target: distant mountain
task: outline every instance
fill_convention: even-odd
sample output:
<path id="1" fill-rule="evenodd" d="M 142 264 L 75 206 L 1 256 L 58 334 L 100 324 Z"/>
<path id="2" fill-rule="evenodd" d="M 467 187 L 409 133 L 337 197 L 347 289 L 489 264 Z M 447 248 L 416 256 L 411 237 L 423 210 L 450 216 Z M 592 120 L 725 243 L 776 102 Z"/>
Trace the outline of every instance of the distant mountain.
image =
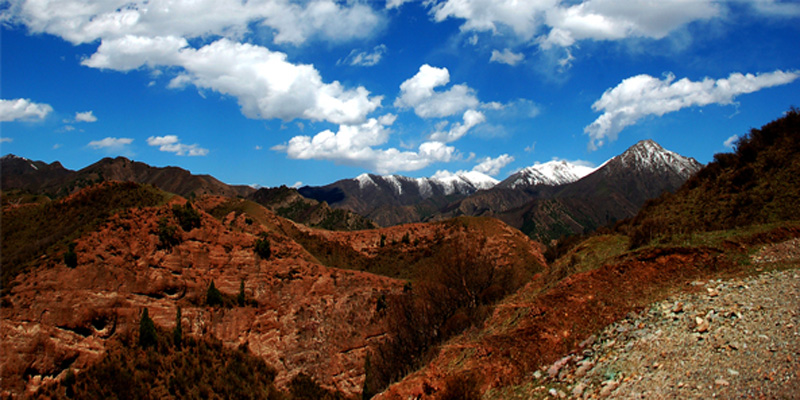
<path id="1" fill-rule="evenodd" d="M 394 225 L 407 222 L 418 222 L 436 213 L 442 207 L 455 200 L 484 189 L 490 188 L 497 184 L 497 180 L 479 172 L 473 171 L 456 173 L 440 173 L 430 178 L 413 178 L 396 175 L 385 175 L 363 174 L 355 178 L 342 180 L 322 187 L 304 187 L 299 189 L 299 193 L 305 197 L 326 202 L 333 207 L 346 209 L 360 214 L 384 226 Z"/>
<path id="2" fill-rule="evenodd" d="M 333 209 L 326 203 L 303 197 L 296 189 L 282 186 L 275 188 L 261 188 L 247 196 L 247 198 L 265 207 L 280 216 L 308 226 L 330 230 L 347 231 L 378 228 L 377 224 L 358 214 L 344 209 Z"/>
<path id="3" fill-rule="evenodd" d="M 440 173 L 431 178 L 411 178 L 395 175 L 382 176 L 367 174 L 320 187 L 305 187 L 298 190 L 303 196 L 326 202 L 335 208 L 347 209 L 363 215 L 384 226 L 411 222 L 441 220 L 463 215 L 496 217 L 537 239 L 548 240 L 562 235 L 590 230 L 634 215 L 646 200 L 676 189 L 702 166 L 697 161 L 667 150 L 650 139 L 640 142 L 597 168 L 576 165 L 562 160 L 556 160 L 524 168 L 501 182 L 478 172 L 452 174 Z"/>
<path id="4" fill-rule="evenodd" d="M 550 195 L 538 196 L 519 208 L 502 211 L 498 217 L 533 237 L 544 240 L 557 238 L 564 234 L 576 233 L 597 228 L 635 215 L 646 200 L 656 197 L 665 192 L 673 192 L 703 166 L 694 159 L 685 157 L 665 149 L 650 139 L 636 143 L 622 154 L 611 159 L 599 167 L 595 171 L 579 180 L 561 187 Z"/>
<path id="5" fill-rule="evenodd" d="M 593 172 L 595 168 L 573 164 L 563 160 L 554 160 L 549 162 L 535 165 L 523 169 L 513 174 L 498 184 L 498 188 L 514 189 L 539 185 L 554 186 L 562 185 L 574 182 Z"/>
<path id="6" fill-rule="evenodd" d="M 186 170 L 176 167 L 153 167 L 144 163 L 132 161 L 124 157 L 106 158 L 77 171 L 66 169 L 58 162 L 50 164 L 39 161 L 33 161 L 10 154 L 0 158 L 0 170 L 2 170 L 2 179 L 0 183 L 2 190 L 18 189 L 37 194 L 47 194 L 51 196 L 62 196 L 95 183 L 106 181 L 127 181 L 153 185 L 162 190 L 189 198 L 195 195 L 212 194 L 232 197 L 245 196 L 256 190 L 246 185 L 228 185 L 209 175 L 195 175 Z"/>

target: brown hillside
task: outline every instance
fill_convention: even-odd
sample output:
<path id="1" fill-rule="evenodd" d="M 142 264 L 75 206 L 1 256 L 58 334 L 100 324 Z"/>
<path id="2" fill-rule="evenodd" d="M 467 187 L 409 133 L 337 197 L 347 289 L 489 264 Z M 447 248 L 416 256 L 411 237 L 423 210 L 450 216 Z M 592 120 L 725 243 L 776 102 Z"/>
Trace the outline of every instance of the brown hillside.
<path id="1" fill-rule="evenodd" d="M 102 356 L 106 342 L 118 334 L 135 330 L 141 308 L 148 308 L 155 324 L 170 330 L 174 325 L 177 306 L 183 307 L 183 332 L 192 335 L 212 335 L 231 348 L 244 344 L 277 371 L 276 382 L 282 386 L 299 373 L 307 373 L 325 387 L 336 389 L 351 395 L 360 391 L 363 380 L 363 364 L 368 343 L 382 337 L 385 331 L 375 313 L 375 303 L 380 295 L 401 288 L 402 282 L 361 272 L 331 268 L 320 265 L 299 245 L 281 233 L 256 223 L 248 224 L 244 216 L 231 213 L 220 221 L 199 210 L 199 227 L 184 230 L 171 207 L 185 200 L 176 198 L 168 205 L 128 210 L 110 217 L 99 228 L 76 239 L 77 267 L 70 270 L 59 257 L 49 257 L 27 273 L 17 276 L 15 285 L 3 299 L 2 341 L 2 386 L 4 393 L 19 394 L 64 376 L 68 367 L 80 372 Z M 245 286 L 246 306 L 209 307 L 205 303 L 206 291 L 212 281 L 230 305 L 234 305 L 242 280 Z M 271 256 L 265 260 L 255 254 L 253 246 L 263 231 L 271 247 Z M 201 206 L 220 202 L 210 198 L 199 202 Z M 280 222 L 271 212 L 262 209 L 263 214 Z"/>
<path id="2" fill-rule="evenodd" d="M 378 399 L 402 399 L 409 398 L 436 399 L 457 389 L 465 393 L 470 386 L 479 393 L 514 385 L 530 380 L 534 372 L 553 363 L 571 351 L 580 351 L 582 342 L 601 328 L 674 291 L 693 287 L 686 284 L 696 279 L 748 271 L 749 265 L 736 262 L 747 249 L 765 241 L 773 242 L 800 236 L 800 230 L 794 226 L 723 241 L 725 248 L 703 246 L 693 247 L 649 248 L 617 258 L 599 267 L 558 280 L 552 276 L 534 280 L 514 295 L 507 298 L 497 306 L 493 314 L 480 329 L 474 329 L 446 343 L 431 362 L 379 395 Z"/>

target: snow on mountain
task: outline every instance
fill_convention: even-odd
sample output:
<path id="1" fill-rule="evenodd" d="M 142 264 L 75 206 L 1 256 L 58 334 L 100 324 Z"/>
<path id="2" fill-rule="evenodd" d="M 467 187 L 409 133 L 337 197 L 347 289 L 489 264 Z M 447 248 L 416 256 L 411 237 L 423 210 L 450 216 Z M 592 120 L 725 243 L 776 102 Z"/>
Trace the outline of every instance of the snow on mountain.
<path id="1" fill-rule="evenodd" d="M 672 171 L 684 179 L 687 179 L 703 166 L 693 158 L 681 156 L 681 155 L 665 149 L 652 140 L 647 139 L 637 143 L 622 154 L 613 158 L 605 163 L 599 169 L 613 161 L 619 163 L 622 167 L 629 168 L 645 169 L 653 171 Z"/>
<path id="2" fill-rule="evenodd" d="M 563 160 L 555 160 L 544 163 L 538 163 L 532 166 L 525 168 L 510 176 L 498 185 L 500 187 L 514 189 L 518 187 L 542 185 L 553 186 L 563 185 L 574 182 L 593 172 L 595 169 L 587 166 L 579 165 Z"/>
<path id="3" fill-rule="evenodd" d="M 385 186 L 391 189 L 395 196 L 401 196 L 405 192 L 418 193 L 421 198 L 430 198 L 437 192 L 447 195 L 456 194 L 462 194 L 467 195 L 483 189 L 488 189 L 496 185 L 499 181 L 485 174 L 475 171 L 461 171 L 454 173 L 447 171 L 439 171 L 432 177 L 414 178 L 397 175 L 383 175 L 363 174 L 353 179 L 359 184 L 359 189 L 364 190 L 370 187 L 380 187 Z"/>

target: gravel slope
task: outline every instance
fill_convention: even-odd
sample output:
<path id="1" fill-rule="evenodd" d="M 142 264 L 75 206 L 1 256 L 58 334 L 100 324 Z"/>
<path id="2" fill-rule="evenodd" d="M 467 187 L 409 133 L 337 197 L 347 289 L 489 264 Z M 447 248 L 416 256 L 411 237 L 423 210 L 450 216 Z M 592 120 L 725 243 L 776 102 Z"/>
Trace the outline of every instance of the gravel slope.
<path id="1" fill-rule="evenodd" d="M 790 269 L 763 273 L 754 277 L 692 282 L 690 291 L 669 298 L 611 325 L 582 344 L 582 349 L 535 373 L 533 379 L 539 383 L 530 393 L 531 397 L 647 399 L 701 399 L 714 398 L 737 399 L 800 399 L 800 269 Z M 800 253 L 800 240 L 794 240 L 767 247 L 753 257 L 754 264 L 778 261 L 796 263 Z"/>

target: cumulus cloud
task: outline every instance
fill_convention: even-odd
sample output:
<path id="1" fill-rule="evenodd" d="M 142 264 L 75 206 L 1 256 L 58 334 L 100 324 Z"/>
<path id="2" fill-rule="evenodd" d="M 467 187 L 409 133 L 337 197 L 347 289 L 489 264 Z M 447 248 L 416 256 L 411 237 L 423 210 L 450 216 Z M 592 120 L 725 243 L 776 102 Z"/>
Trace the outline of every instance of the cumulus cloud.
<path id="1" fill-rule="evenodd" d="M 198 1 L 150 0 L 109 0 L 100 2 L 88 0 L 24 0 L 14 2 L 10 8 L 7 19 L 27 26 L 31 32 L 52 34 L 77 44 L 122 37 L 128 35 L 162 37 L 172 36 L 190 38 L 216 36 L 239 38 L 249 31 L 249 26 L 254 25 L 269 28 L 274 32 L 273 40 L 277 43 L 299 44 L 316 37 L 325 40 L 340 41 L 368 37 L 383 24 L 383 17 L 369 6 L 358 2 L 343 2 L 332 0 L 293 1 L 289 0 L 202 0 Z"/>
<path id="2" fill-rule="evenodd" d="M 0 121 L 5 122 L 20 120 L 40 120 L 45 118 L 53 110 L 50 105 L 43 103 L 36 103 L 28 99 L 19 98 L 10 100 L 0 99 Z"/>
<path id="3" fill-rule="evenodd" d="M 174 153 L 179 156 L 189 155 L 190 156 L 204 156 L 208 154 L 208 149 L 202 148 L 197 144 L 187 145 L 180 142 L 179 138 L 175 135 L 168 135 L 164 136 L 152 136 L 147 139 L 147 144 L 151 146 L 158 147 L 160 151 Z"/>
<path id="4" fill-rule="evenodd" d="M 368 67 L 376 65 L 380 62 L 387 49 L 385 45 L 381 44 L 381 45 L 376 46 L 370 51 L 363 51 L 359 52 L 357 49 L 352 50 L 348 56 L 342 60 L 338 60 L 336 64 L 344 64 L 352 66 L 361 66 Z"/>
<path id="5" fill-rule="evenodd" d="M 91 111 L 81 112 L 77 112 L 75 116 L 75 121 L 78 122 L 85 122 L 90 123 L 95 122 L 97 121 L 97 117 L 93 115 L 93 111 L 89 110 Z"/>
<path id="6" fill-rule="evenodd" d="M 124 148 L 132 143 L 134 139 L 130 138 L 125 138 L 107 137 L 101 140 L 91 141 L 88 144 L 89 147 L 96 149 L 116 150 L 120 150 Z"/>
<path id="7" fill-rule="evenodd" d="M 9 143 L 13 142 L 13 138 L 7 137 L 0 137 L 0 143 Z"/>
<path id="8" fill-rule="evenodd" d="M 190 48 L 185 39 L 174 37 L 157 38 L 126 36 L 121 38 L 103 42 L 94 55 L 82 62 L 87 66 L 125 71 L 143 66 L 180 66 L 185 71 L 171 81 L 170 86 L 175 88 L 191 84 L 202 89 L 208 89 L 237 98 L 243 114 L 249 118 L 292 120 L 296 118 L 327 121 L 338 124 L 349 124 L 362 122 L 367 114 L 379 107 L 382 100 L 382 96 L 373 96 L 364 88 L 346 89 L 338 81 L 324 83 L 320 74 L 312 65 L 289 63 L 285 53 L 273 51 L 257 45 L 238 43 L 223 38 L 198 49 Z"/>
<path id="9" fill-rule="evenodd" d="M 474 167 L 473 166 L 473 171 L 481 172 L 481 173 L 492 176 L 499 174 L 500 170 L 509 164 L 514 161 L 514 157 L 507 154 L 503 154 L 495 158 L 487 157 L 483 159 Z"/>
<path id="10" fill-rule="evenodd" d="M 473 127 L 483 122 L 485 122 L 486 118 L 482 112 L 469 109 L 463 115 L 463 123 L 454 123 L 448 131 L 437 131 L 430 135 L 429 140 L 434 141 L 448 143 L 456 141 L 462 137 Z"/>
<path id="11" fill-rule="evenodd" d="M 615 0 L 589 0 L 574 2 L 563 2 L 559 0 L 518 1 L 514 0 L 445 0 L 431 3 L 431 13 L 436 21 L 440 22 L 450 18 L 463 20 L 461 31 L 485 31 L 495 33 L 511 32 L 524 41 L 536 40 L 544 49 L 553 46 L 571 46 L 578 40 L 617 40 L 632 37 L 662 38 L 671 32 L 691 22 L 716 17 L 723 13 L 722 5 L 713 0 L 643 0 L 623 2 Z M 772 0 L 750 0 L 759 3 L 772 3 Z"/>
<path id="12" fill-rule="evenodd" d="M 604 112 L 593 123 L 585 127 L 584 131 L 590 138 L 589 148 L 593 150 L 603 145 L 605 140 L 614 141 L 621 130 L 650 115 L 660 116 L 687 107 L 714 104 L 731 104 L 738 95 L 754 92 L 766 88 L 789 83 L 800 77 L 800 71 L 785 72 L 778 70 L 773 72 L 755 75 L 751 74 L 732 73 L 728 78 L 718 79 L 705 78 L 701 81 L 692 81 L 686 78 L 675 81 L 675 76 L 669 73 L 662 80 L 645 74 L 627 78 L 614 88 L 608 89 L 591 107 L 596 112 Z"/>
<path id="13" fill-rule="evenodd" d="M 442 142 L 430 141 L 420 144 L 416 151 L 401 151 L 395 148 L 382 149 L 376 147 L 387 143 L 390 133 L 389 126 L 394 123 L 396 116 L 390 114 L 377 118 L 372 118 L 360 125 L 340 125 L 337 132 L 326 130 L 313 136 L 294 136 L 287 144 L 274 146 L 273 150 L 287 153 L 288 157 L 294 159 L 312 159 L 333 161 L 338 164 L 356 166 L 383 174 L 401 171 L 411 171 L 423 168 L 435 162 L 449 162 L 454 156 L 455 148 Z"/>
<path id="14" fill-rule="evenodd" d="M 734 145 L 739 138 L 739 136 L 735 134 L 731 136 L 724 141 L 723 146 L 727 148 L 733 148 Z"/>
<path id="15" fill-rule="evenodd" d="M 449 71 L 445 68 L 439 68 L 424 64 L 415 75 L 402 83 L 400 87 L 401 91 L 400 95 L 395 101 L 394 106 L 400 108 L 413 108 L 416 114 L 423 118 L 445 117 L 455 115 L 465 110 L 477 108 L 479 103 L 474 90 L 463 84 L 454 85 L 446 91 L 435 91 L 435 88 L 446 85 L 450 80 Z"/>
<path id="16" fill-rule="evenodd" d="M 513 53 L 510 49 L 506 48 L 501 52 L 497 50 L 493 50 L 491 55 L 490 62 L 494 62 L 506 64 L 513 66 L 519 63 L 524 59 L 524 55 L 520 53 Z"/>

